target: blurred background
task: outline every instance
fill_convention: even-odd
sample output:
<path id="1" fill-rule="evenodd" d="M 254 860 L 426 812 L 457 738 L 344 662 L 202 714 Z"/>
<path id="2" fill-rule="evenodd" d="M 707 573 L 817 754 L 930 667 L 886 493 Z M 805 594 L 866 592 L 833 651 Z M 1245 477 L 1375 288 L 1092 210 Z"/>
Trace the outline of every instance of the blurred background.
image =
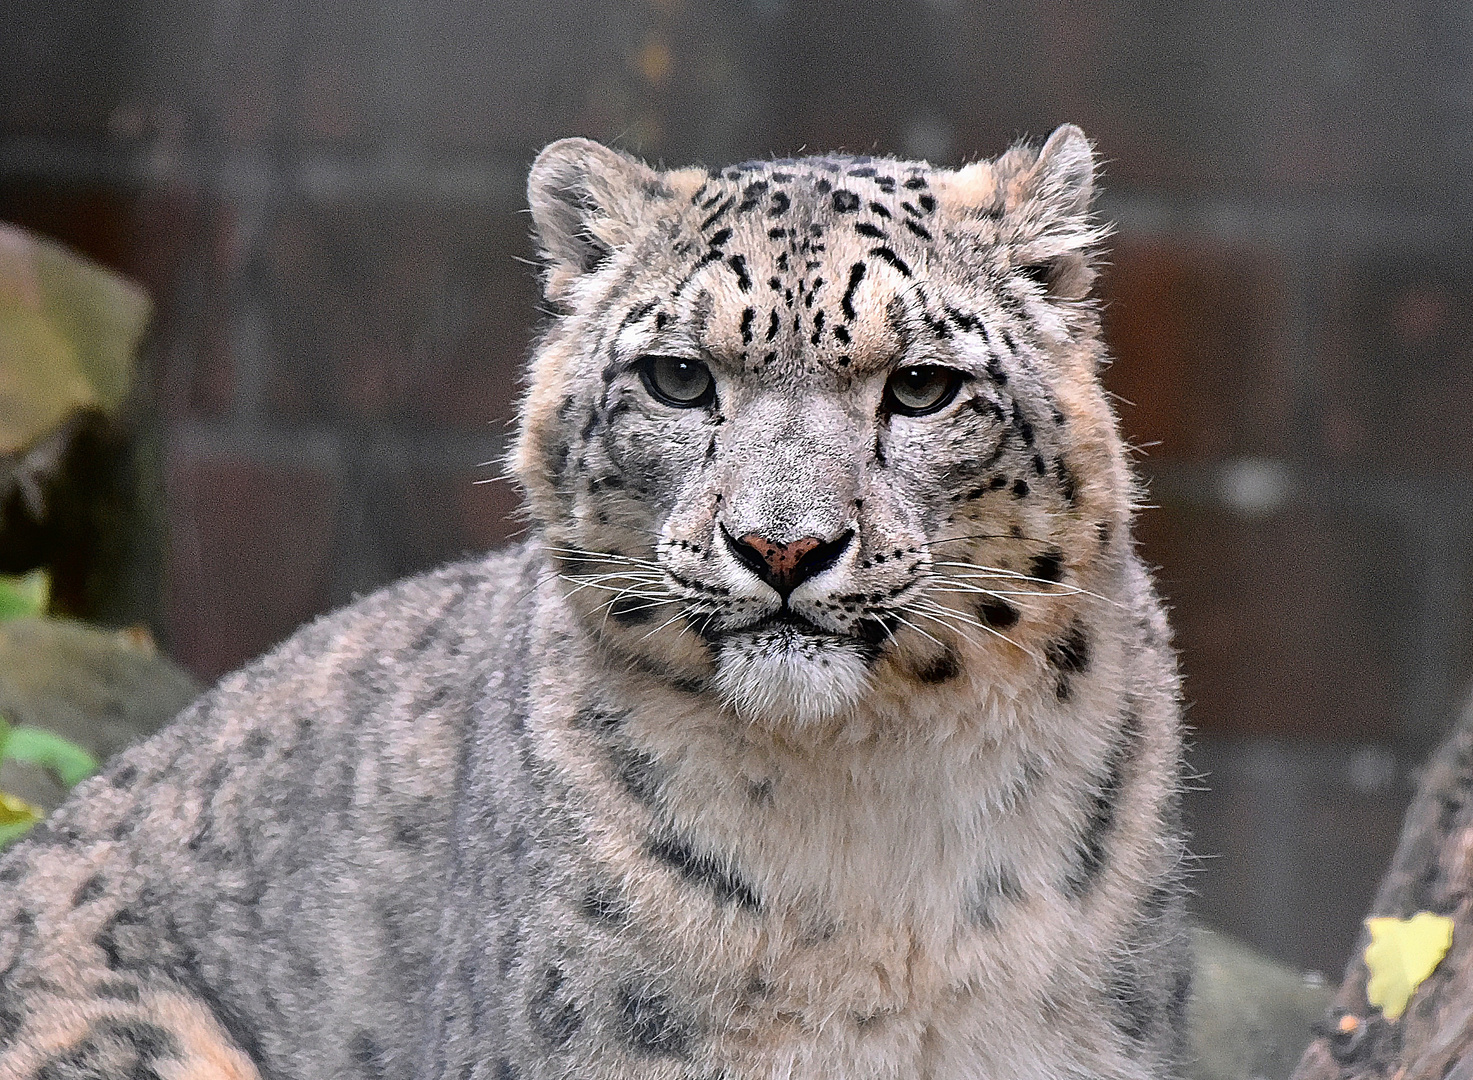
<path id="1" fill-rule="evenodd" d="M 394 578 L 502 543 L 514 530 L 515 492 L 480 464 L 500 455 L 537 312 L 523 176 L 538 147 L 557 136 L 585 134 L 670 165 L 838 148 L 963 162 L 1073 120 L 1093 136 L 1106 163 L 1101 211 L 1119 226 L 1102 291 L 1115 362 L 1106 376 L 1152 494 L 1138 533 L 1173 608 L 1204 790 L 1191 794 L 1201 915 L 1283 959 L 1337 975 L 1393 845 L 1417 765 L 1451 723 L 1473 664 L 1473 6 L 1401 0 L 1279 4 L 1046 0 L 1002 5 L 950 0 L 555 0 L 518 4 L 491 0 L 5 0 L 0 38 L 0 216 L 140 282 L 154 310 L 121 424 L 131 509 L 108 525 L 128 534 L 79 586 L 54 568 L 52 605 L 106 626 L 146 626 L 163 651 L 203 682 L 239 665 L 311 617 Z"/>

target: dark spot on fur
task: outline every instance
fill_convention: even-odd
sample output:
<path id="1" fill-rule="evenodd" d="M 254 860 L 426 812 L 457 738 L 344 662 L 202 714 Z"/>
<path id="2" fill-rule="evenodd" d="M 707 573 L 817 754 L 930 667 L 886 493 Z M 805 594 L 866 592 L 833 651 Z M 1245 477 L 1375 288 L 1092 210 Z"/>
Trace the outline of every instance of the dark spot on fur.
<path id="1" fill-rule="evenodd" d="M 1019 611 L 1005 601 L 994 599 L 990 599 L 979 605 L 978 611 L 980 619 L 990 627 L 997 629 L 1005 629 L 1016 624 L 1019 619 Z"/>
<path id="2" fill-rule="evenodd" d="M 91 902 L 103 896 L 106 890 L 106 882 L 101 874 L 93 874 L 78 889 L 72 900 L 73 907 L 79 907 Z"/>
<path id="3" fill-rule="evenodd" d="M 931 194 L 927 193 L 920 196 L 918 200 L 921 206 L 928 214 L 934 211 L 936 204 L 936 200 Z"/>
<path id="4" fill-rule="evenodd" d="M 565 1045 L 582 1024 L 583 1017 L 575 1002 L 565 999 L 563 995 L 564 974 L 557 967 L 548 965 L 542 971 L 528 1005 L 528 1019 L 533 1032 L 549 1047 L 555 1049 Z"/>
<path id="5" fill-rule="evenodd" d="M 708 228 L 721 218 L 731 208 L 735 201 L 735 197 L 732 196 L 723 201 L 699 226 L 699 231 L 703 233 Z"/>
<path id="6" fill-rule="evenodd" d="M 1030 494 L 1031 489 L 1026 480 L 1017 477 L 1012 486 L 1012 492 L 1015 497 L 1020 499 L 1025 498 Z"/>
<path id="7" fill-rule="evenodd" d="M 1073 472 L 1061 458 L 1055 462 L 1055 473 L 1060 485 L 1060 490 L 1066 502 L 1072 506 L 1077 503 L 1077 481 Z"/>
<path id="8" fill-rule="evenodd" d="M 595 884 L 590 886 L 583 896 L 579 910 L 586 917 L 594 921 L 612 926 L 622 925 L 628 919 L 628 908 L 623 899 L 613 887 L 599 884 Z"/>
<path id="9" fill-rule="evenodd" d="M 826 179 L 819 179 L 816 183 L 816 187 L 819 192 L 826 194 L 832 190 L 832 184 Z"/>
<path id="10" fill-rule="evenodd" d="M 585 705 L 576 713 L 573 721 L 575 726 L 598 734 L 608 734 L 618 729 L 628 717 L 628 712 L 611 710 L 598 705 Z"/>
<path id="11" fill-rule="evenodd" d="M 933 685 L 946 682 L 956 678 L 962 673 L 958 658 L 953 650 L 947 649 L 917 665 L 915 673 L 920 682 Z"/>
<path id="12" fill-rule="evenodd" d="M 0 1051 L 4 1050 L 13 1040 L 24 1024 L 24 1017 L 18 1006 L 0 996 Z"/>
<path id="13" fill-rule="evenodd" d="M 639 596 L 617 596 L 605 605 L 609 617 L 621 625 L 626 627 L 642 625 L 653 619 L 653 608 L 649 600 Z"/>
<path id="14" fill-rule="evenodd" d="M 856 211 L 860 205 L 860 199 L 858 195 L 845 189 L 838 189 L 832 193 L 832 206 L 836 212 L 845 213 Z"/>
<path id="15" fill-rule="evenodd" d="M 360 1030 L 353 1035 L 348 1046 L 348 1054 L 361 1075 L 372 1080 L 380 1080 L 385 1074 L 382 1051 L 372 1038 L 366 1031 Z"/>
<path id="16" fill-rule="evenodd" d="M 861 222 L 855 225 L 855 231 L 859 234 L 874 239 L 885 239 L 886 235 L 879 227 L 867 222 Z"/>
<path id="17" fill-rule="evenodd" d="M 100 983 L 93 990 L 94 996 L 105 999 L 134 1003 L 138 1002 L 140 998 L 140 990 L 134 983 L 118 980 L 113 980 Z"/>
<path id="18" fill-rule="evenodd" d="M 608 749 L 614 765 L 616 777 L 636 800 L 646 805 L 653 805 L 658 801 L 664 778 L 664 771 L 656 758 L 644 751 L 627 745 L 614 745 Z"/>
<path id="19" fill-rule="evenodd" d="M 748 307 L 743 310 L 740 325 L 740 333 L 744 344 L 750 344 L 753 339 L 752 325 L 755 317 L 755 309 Z"/>
<path id="20" fill-rule="evenodd" d="M 730 867 L 711 855 L 693 851 L 685 841 L 669 832 L 651 839 L 648 846 L 649 853 L 691 883 L 711 890 L 720 903 L 733 902 L 751 911 L 761 911 L 760 899 L 750 885 L 738 878 Z"/>
<path id="21" fill-rule="evenodd" d="M 135 1020 L 103 1020 L 94 1024 L 79 1043 L 49 1059 L 35 1074 L 36 1080 L 159 1080 L 159 1072 L 152 1066 L 162 1058 L 178 1058 L 179 1046 L 173 1035 L 157 1025 Z"/>
<path id="22" fill-rule="evenodd" d="M 1047 655 L 1049 662 L 1062 671 L 1070 673 L 1079 673 L 1087 670 L 1090 662 L 1090 648 L 1088 636 L 1078 623 L 1072 624 L 1064 637 L 1050 644 L 1047 649 Z"/>
<path id="23" fill-rule="evenodd" d="M 854 295 L 866 272 L 866 264 L 860 262 L 852 265 L 846 289 L 841 300 L 841 309 L 846 319 L 852 321 L 856 316 L 856 311 L 853 305 Z"/>
<path id="24" fill-rule="evenodd" d="M 907 229 L 922 240 L 929 241 L 933 241 L 933 236 L 928 230 L 918 223 L 910 218 L 906 218 L 902 220 Z"/>
<path id="25" fill-rule="evenodd" d="M 737 276 L 739 289 L 744 292 L 750 291 L 752 287 L 752 281 L 746 267 L 746 261 L 743 255 L 737 254 L 727 259 L 727 264 Z"/>
<path id="26" fill-rule="evenodd" d="M 1030 576 L 1046 581 L 1056 583 L 1061 580 L 1063 565 L 1063 552 L 1058 549 L 1052 549 L 1033 558 L 1030 564 L 1029 572 Z"/>
<path id="27" fill-rule="evenodd" d="M 680 1055 L 687 1049 L 692 1033 L 691 1025 L 674 1014 L 667 996 L 632 987 L 626 986 L 619 990 L 617 1026 L 618 1035 L 631 1047 L 646 1053 L 669 1055 Z"/>
<path id="28" fill-rule="evenodd" d="M 1095 780 L 1088 802 L 1089 812 L 1084 827 L 1076 841 L 1075 865 L 1065 879 L 1065 892 L 1076 898 L 1084 897 L 1097 881 L 1108 860 L 1106 842 L 1114 826 L 1125 781 L 1125 772 L 1137 752 L 1141 734 L 1139 718 L 1132 712 L 1126 714 L 1119 739 L 1109 752 L 1104 763 L 1104 773 Z"/>
<path id="29" fill-rule="evenodd" d="M 967 915 L 972 924 L 989 929 L 996 928 L 999 908 L 1005 903 L 1017 904 L 1025 900 L 1023 889 L 1015 874 L 1007 867 L 986 871 L 974 884 L 972 893 L 968 900 Z"/>
<path id="30" fill-rule="evenodd" d="M 757 782 L 747 782 L 747 794 L 752 804 L 760 806 L 771 806 L 774 800 L 773 794 L 775 786 L 774 780 L 769 777 Z"/>
<path id="31" fill-rule="evenodd" d="M 888 246 L 879 246 L 870 249 L 869 254 L 880 258 L 891 265 L 903 276 L 908 278 L 912 276 L 912 271 L 908 264 Z"/>
<path id="32" fill-rule="evenodd" d="M 748 211 L 755 207 L 763 194 L 769 189 L 768 181 L 757 180 L 747 185 L 742 191 L 742 200 L 736 209 L 740 212 Z"/>

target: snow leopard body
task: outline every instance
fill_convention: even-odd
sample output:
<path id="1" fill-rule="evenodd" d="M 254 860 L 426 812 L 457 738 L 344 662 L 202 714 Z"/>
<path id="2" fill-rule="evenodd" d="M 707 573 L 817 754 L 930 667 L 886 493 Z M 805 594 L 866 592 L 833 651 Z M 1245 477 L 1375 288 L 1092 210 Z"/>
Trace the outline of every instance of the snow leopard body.
<path id="1" fill-rule="evenodd" d="M 955 170 L 884 158 L 829 156 L 662 173 L 584 139 L 553 143 L 533 166 L 529 192 L 553 315 L 533 358 L 513 463 L 534 525 L 520 547 L 400 583 L 315 622 L 211 691 L 156 737 L 122 754 L 0 862 L 0 1076 L 7 1080 L 410 1077 L 485 1080 L 1029 1080 L 1168 1077 L 1178 1070 L 1190 968 L 1183 922 L 1178 681 L 1162 610 L 1130 538 L 1134 484 L 1098 372 L 1105 358 L 1091 286 L 1103 230 L 1092 215 L 1094 156 L 1082 133 L 1066 126 L 1046 142 Z"/>

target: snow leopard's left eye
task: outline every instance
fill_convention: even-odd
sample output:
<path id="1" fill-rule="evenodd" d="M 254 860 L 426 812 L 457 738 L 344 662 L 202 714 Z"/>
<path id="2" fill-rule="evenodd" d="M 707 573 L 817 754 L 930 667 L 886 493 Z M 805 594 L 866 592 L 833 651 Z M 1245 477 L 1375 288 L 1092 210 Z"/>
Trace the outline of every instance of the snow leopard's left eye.
<path id="1" fill-rule="evenodd" d="M 678 408 L 706 407 L 714 401 L 715 383 L 710 371 L 705 364 L 700 361 L 670 356 L 649 355 L 638 358 L 636 368 L 645 387 L 651 395 L 664 404 Z"/>
<path id="2" fill-rule="evenodd" d="M 893 373 L 887 382 L 884 393 L 884 406 L 889 413 L 907 416 L 921 416 L 940 411 L 954 399 L 963 381 L 963 373 L 954 369 L 931 365 L 901 368 Z"/>

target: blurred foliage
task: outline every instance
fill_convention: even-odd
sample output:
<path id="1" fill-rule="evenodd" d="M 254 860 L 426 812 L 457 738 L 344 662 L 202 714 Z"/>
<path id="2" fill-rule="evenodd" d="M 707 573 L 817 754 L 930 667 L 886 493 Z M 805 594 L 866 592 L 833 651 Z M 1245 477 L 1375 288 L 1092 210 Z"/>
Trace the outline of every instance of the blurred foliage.
<path id="1" fill-rule="evenodd" d="M 151 304 L 141 289 L 116 274 L 77 257 L 62 247 L 10 227 L 0 227 L 0 454 L 15 454 L 37 442 L 77 410 L 93 408 L 117 415 L 131 389 L 135 352 L 149 320 Z"/>
<path id="2" fill-rule="evenodd" d="M 44 617 L 53 603 L 51 566 L 82 566 L 84 577 L 98 544 L 99 507 L 106 513 L 114 492 L 91 477 L 104 474 L 89 459 L 112 453 L 123 441 L 110 435 L 133 383 L 135 351 L 147 326 L 151 305 L 139 287 L 56 244 L 11 227 L 0 226 L 0 467 L 0 565 L 13 573 L 0 577 L 0 621 Z M 10 761 L 39 771 L 68 790 L 99 768 L 91 752 L 42 726 L 13 723 L 0 715 L 0 766 Z M 0 847 L 25 833 L 44 815 L 43 809 L 14 794 L 0 790 Z"/>
<path id="3" fill-rule="evenodd" d="M 0 763 L 11 761 L 42 769 L 64 788 L 69 789 L 98 770 L 98 763 L 86 750 L 67 739 L 39 727 L 11 724 L 0 715 Z M 45 609 L 47 590 L 46 574 L 38 571 L 21 577 L 0 577 L 0 620 L 38 615 Z M 0 848 L 22 835 L 44 816 L 42 810 L 15 796 L 0 790 Z"/>
<path id="4" fill-rule="evenodd" d="M 65 788 L 71 788 L 97 770 L 99 764 L 86 750 L 72 742 L 42 728 L 12 725 L 0 715 L 0 762 L 13 761 L 42 769 Z M 0 576 L 0 620 L 39 615 L 45 611 L 48 591 L 48 576 L 40 570 L 23 576 Z M 15 796 L 0 790 L 0 848 L 23 834 L 44 816 L 42 810 Z"/>
<path id="5" fill-rule="evenodd" d="M 49 593 L 49 576 L 44 570 L 35 570 L 23 575 L 0 575 L 0 620 L 44 614 L 48 605 Z"/>

